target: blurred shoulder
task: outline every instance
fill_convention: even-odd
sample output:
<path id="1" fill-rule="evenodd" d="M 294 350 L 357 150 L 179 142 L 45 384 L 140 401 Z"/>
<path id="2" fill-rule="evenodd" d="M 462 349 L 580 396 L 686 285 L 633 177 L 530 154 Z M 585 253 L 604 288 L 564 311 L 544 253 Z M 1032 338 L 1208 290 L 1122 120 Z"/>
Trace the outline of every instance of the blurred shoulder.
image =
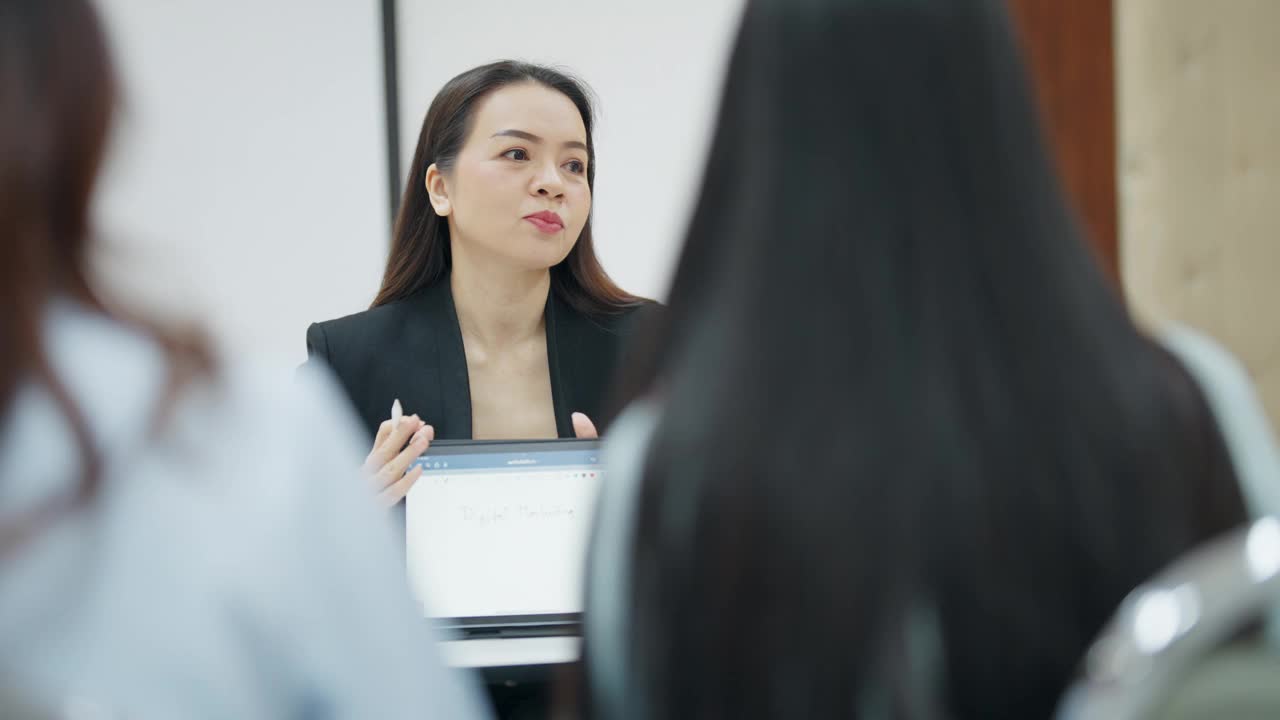
<path id="1" fill-rule="evenodd" d="M 1198 382 L 1204 389 L 1237 401 L 1244 397 L 1253 396 L 1252 381 L 1242 363 L 1224 346 L 1212 337 L 1189 326 L 1173 324 L 1162 329 L 1157 337 L 1161 346 L 1177 360 Z"/>
<path id="2" fill-rule="evenodd" d="M 321 364 L 308 364 L 295 371 L 258 359 L 226 359 L 216 368 L 216 375 L 188 392 L 178 412 L 206 417 L 204 432 L 212 431 L 206 423 L 219 421 L 218 433 L 229 446 L 260 451 L 271 459 L 259 462 L 281 463 L 276 478 L 296 478 L 303 468 L 314 464 L 309 458 L 318 456 L 337 461 L 354 472 L 362 457 L 359 428 L 331 370 Z"/>

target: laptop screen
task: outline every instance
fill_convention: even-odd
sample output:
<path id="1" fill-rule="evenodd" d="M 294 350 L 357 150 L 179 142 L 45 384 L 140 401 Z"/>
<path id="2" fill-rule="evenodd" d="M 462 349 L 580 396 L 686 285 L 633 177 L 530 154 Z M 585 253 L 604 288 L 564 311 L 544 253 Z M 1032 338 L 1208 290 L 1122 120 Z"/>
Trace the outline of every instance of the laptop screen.
<path id="1" fill-rule="evenodd" d="M 581 612 L 583 579 L 591 517 L 601 479 L 597 441 L 549 441 L 501 443 L 437 443 L 415 462 L 425 469 L 406 498 L 407 564 L 411 585 L 427 617 L 443 620 L 446 625 L 530 623 L 542 620 L 573 620 Z"/>

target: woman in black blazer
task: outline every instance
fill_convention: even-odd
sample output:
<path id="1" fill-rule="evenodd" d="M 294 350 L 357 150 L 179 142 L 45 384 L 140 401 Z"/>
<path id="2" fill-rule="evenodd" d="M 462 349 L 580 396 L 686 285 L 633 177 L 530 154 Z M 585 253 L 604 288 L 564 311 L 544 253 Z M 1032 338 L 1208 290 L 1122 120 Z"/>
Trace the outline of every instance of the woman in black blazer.
<path id="1" fill-rule="evenodd" d="M 639 309 L 652 304 L 621 291 L 605 274 L 594 252 L 590 224 L 594 166 L 591 105 L 582 85 L 566 75 L 540 66 L 506 61 L 471 69 L 452 79 L 436 96 L 424 120 L 393 234 L 393 244 L 380 291 L 369 310 L 308 327 L 308 357 L 326 362 L 336 374 L 374 442 L 367 466 L 388 506 L 402 500 L 420 470 L 404 471 L 433 439 L 592 437 L 619 351 Z M 407 414 L 395 428 L 387 418 L 397 400 Z"/>

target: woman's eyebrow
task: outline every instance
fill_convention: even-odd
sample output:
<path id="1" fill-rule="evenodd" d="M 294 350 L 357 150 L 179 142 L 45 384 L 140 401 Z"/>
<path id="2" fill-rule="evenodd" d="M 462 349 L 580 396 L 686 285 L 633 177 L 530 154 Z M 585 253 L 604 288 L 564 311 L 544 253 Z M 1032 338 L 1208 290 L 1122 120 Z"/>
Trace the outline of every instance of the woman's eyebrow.
<path id="1" fill-rule="evenodd" d="M 534 134 L 516 129 L 506 129 L 493 134 L 491 138 L 503 136 L 519 138 L 536 143 L 542 143 L 544 139 Z M 567 141 L 561 145 L 567 148 L 577 148 L 585 151 L 588 150 L 586 144 L 580 141 Z"/>

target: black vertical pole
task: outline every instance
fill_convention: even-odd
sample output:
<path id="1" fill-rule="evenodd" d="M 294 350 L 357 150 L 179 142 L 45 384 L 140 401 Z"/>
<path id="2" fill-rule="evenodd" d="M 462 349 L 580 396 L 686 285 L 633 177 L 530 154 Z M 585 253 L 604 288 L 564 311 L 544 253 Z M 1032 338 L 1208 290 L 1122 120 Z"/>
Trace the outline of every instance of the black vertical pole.
<path id="1" fill-rule="evenodd" d="M 397 213 L 400 195 L 400 158 L 397 39 L 396 0 L 381 0 L 384 95 L 384 107 L 386 134 L 387 165 L 390 215 L 393 224 Z"/>

